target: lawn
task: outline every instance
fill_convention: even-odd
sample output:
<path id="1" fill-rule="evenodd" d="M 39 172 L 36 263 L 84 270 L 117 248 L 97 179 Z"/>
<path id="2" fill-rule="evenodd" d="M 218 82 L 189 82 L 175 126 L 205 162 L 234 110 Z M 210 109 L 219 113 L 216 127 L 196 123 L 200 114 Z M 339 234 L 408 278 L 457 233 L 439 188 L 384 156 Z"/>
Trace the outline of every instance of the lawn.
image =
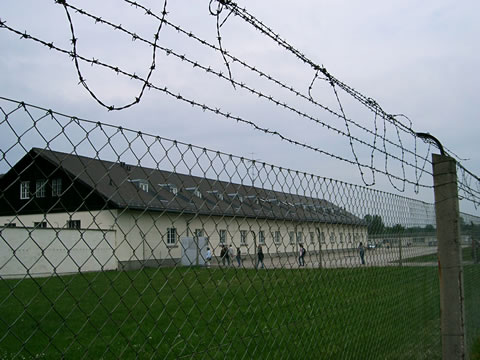
<path id="1" fill-rule="evenodd" d="M 420 263 L 429 262 L 433 262 L 437 263 L 438 261 L 437 253 L 433 253 L 433 254 L 424 255 L 420 256 L 403 259 L 403 262 L 413 262 Z M 473 259 L 472 252 L 472 248 L 470 247 L 463 247 L 462 250 L 462 260 L 467 262 L 471 262 Z"/>
<path id="2" fill-rule="evenodd" d="M 359 358 L 380 359 L 441 359 L 439 317 L 438 282 L 436 268 L 427 267 L 345 268 L 343 269 L 274 269 L 258 271 L 251 269 L 162 268 L 125 272 L 104 272 L 38 279 L 14 280 L 0 280 L 0 359 L 16 357 L 29 358 L 108 359 L 112 358 L 199 359 L 286 359 Z M 467 275 L 478 280 L 479 272 L 477 266 Z"/>

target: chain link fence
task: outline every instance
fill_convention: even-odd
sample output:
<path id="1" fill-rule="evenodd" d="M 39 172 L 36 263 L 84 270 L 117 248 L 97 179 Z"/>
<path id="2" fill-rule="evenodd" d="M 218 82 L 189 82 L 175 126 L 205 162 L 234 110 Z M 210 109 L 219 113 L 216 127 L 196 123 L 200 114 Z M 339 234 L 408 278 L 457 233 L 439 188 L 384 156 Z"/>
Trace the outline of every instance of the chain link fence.
<path id="1" fill-rule="evenodd" d="M 440 317 L 435 212 L 432 204 L 292 170 L 106 124 L 88 121 L 3 98 L 0 103 L 1 172 L 0 230 L 0 358 L 67 358 L 244 359 L 255 358 L 272 359 L 367 358 L 390 359 L 407 358 L 432 359 L 441 357 Z M 480 334 L 479 292 L 480 218 L 462 213 L 461 231 L 464 257 L 465 299 L 469 348 Z"/>

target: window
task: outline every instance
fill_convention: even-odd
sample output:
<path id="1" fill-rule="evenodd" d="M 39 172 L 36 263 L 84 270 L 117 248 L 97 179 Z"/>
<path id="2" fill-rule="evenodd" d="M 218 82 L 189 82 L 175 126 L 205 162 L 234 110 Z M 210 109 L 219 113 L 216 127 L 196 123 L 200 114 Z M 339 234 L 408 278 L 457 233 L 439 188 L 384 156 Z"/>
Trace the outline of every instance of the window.
<path id="1" fill-rule="evenodd" d="M 217 197 L 218 200 L 222 200 L 223 202 L 224 198 L 223 193 L 221 193 L 217 190 L 213 190 L 211 191 L 207 191 L 207 193 L 211 194 Z"/>
<path id="2" fill-rule="evenodd" d="M 29 199 L 30 197 L 30 181 L 22 181 L 20 185 L 20 199 Z"/>
<path id="3" fill-rule="evenodd" d="M 178 193 L 178 189 L 175 184 L 159 184 L 159 186 L 170 192 L 175 195 L 179 194 Z"/>
<path id="4" fill-rule="evenodd" d="M 321 243 L 325 243 L 324 244 L 326 243 L 326 239 L 325 234 L 326 233 L 322 232 L 320 234 L 320 239 Z"/>
<path id="5" fill-rule="evenodd" d="M 138 189 L 148 193 L 149 189 L 149 184 L 148 180 L 144 179 L 134 179 L 130 180 L 127 180 L 130 182 L 138 188 Z M 111 186 L 115 186 L 114 185 L 112 178 L 110 176 L 109 181 Z"/>
<path id="6" fill-rule="evenodd" d="M 303 234 L 302 232 L 298 232 L 297 235 L 297 243 L 302 244 L 303 242 Z"/>
<path id="7" fill-rule="evenodd" d="M 310 242 L 311 244 L 315 244 L 315 237 L 314 232 L 310 232 Z"/>
<path id="8" fill-rule="evenodd" d="M 233 200 L 237 199 L 241 202 L 243 202 L 244 199 L 243 198 L 239 193 L 231 193 L 227 195 L 230 197 L 232 197 Z"/>
<path id="9" fill-rule="evenodd" d="M 62 179 L 58 178 L 52 180 L 52 197 L 57 197 L 61 195 L 62 191 Z"/>
<path id="10" fill-rule="evenodd" d="M 81 225 L 81 221 L 79 220 L 68 220 L 67 223 L 67 228 L 70 229 L 80 229 Z"/>
<path id="11" fill-rule="evenodd" d="M 259 231 L 259 244 L 265 244 L 265 235 L 264 231 Z"/>
<path id="12" fill-rule="evenodd" d="M 37 228 L 47 228 L 47 222 L 45 221 L 41 221 L 43 222 L 34 222 L 34 227 Z"/>
<path id="13" fill-rule="evenodd" d="M 293 232 L 289 232 L 289 242 L 290 244 L 294 244 L 295 242 L 295 233 Z"/>
<path id="14" fill-rule="evenodd" d="M 176 228 L 167 228 L 167 245 L 175 245 L 176 243 L 177 233 Z"/>
<path id="15" fill-rule="evenodd" d="M 191 188 L 187 188 L 184 190 L 192 191 L 194 196 L 199 197 L 197 198 L 202 198 L 202 194 L 198 188 L 199 187 L 189 187 Z"/>
<path id="16" fill-rule="evenodd" d="M 275 244 L 280 244 L 281 240 L 281 236 L 280 231 L 275 231 L 274 236 L 274 240 Z"/>
<path id="17" fill-rule="evenodd" d="M 330 235 L 330 243 L 333 244 L 336 242 L 335 233 L 331 232 Z"/>
<path id="18" fill-rule="evenodd" d="M 240 244 L 243 245 L 247 245 L 247 241 L 248 231 L 244 230 L 241 230 L 240 233 Z"/>
<path id="19" fill-rule="evenodd" d="M 9 223 L 5 223 L 4 226 L 9 228 L 16 227 L 16 223 L 11 222 Z"/>
<path id="20" fill-rule="evenodd" d="M 222 229 L 220 230 L 219 231 L 219 243 L 222 244 L 226 244 L 227 237 L 227 233 L 226 230 Z"/>
<path id="21" fill-rule="evenodd" d="M 139 183 L 139 188 L 144 191 L 147 192 L 149 191 L 149 188 L 148 183 L 144 182 L 140 182 L 142 183 Z"/>
<path id="22" fill-rule="evenodd" d="M 38 198 L 44 198 L 46 195 L 46 187 L 47 181 L 42 179 L 43 180 L 37 180 L 36 183 L 36 189 L 35 196 Z"/>

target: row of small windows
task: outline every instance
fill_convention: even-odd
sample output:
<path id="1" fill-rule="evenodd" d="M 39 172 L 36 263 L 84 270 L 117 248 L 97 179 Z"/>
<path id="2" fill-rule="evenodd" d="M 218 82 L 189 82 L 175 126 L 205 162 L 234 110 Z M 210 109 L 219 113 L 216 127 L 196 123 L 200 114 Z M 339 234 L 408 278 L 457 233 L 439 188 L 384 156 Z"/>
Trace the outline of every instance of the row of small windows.
<path id="1" fill-rule="evenodd" d="M 71 229 L 80 229 L 81 227 L 81 221 L 79 220 L 67 220 L 66 224 L 66 228 Z M 47 228 L 47 222 L 45 221 L 40 221 L 38 222 L 34 222 L 33 225 L 36 228 Z M 13 222 L 8 222 L 10 223 L 5 223 L 4 226 L 7 227 L 11 228 L 13 227 L 17 227 L 17 224 Z"/>
<path id="2" fill-rule="evenodd" d="M 293 245 L 297 243 L 299 244 L 306 243 L 308 239 L 312 245 L 318 242 L 326 243 L 326 237 L 324 232 L 320 232 L 316 238 L 314 231 L 308 233 L 308 238 L 305 238 L 303 232 L 298 232 L 290 231 L 288 234 L 289 244 Z M 240 245 L 247 245 L 248 234 L 250 233 L 256 236 L 257 234 L 251 231 L 244 230 L 240 230 Z M 274 244 L 281 244 L 283 238 L 280 231 L 276 231 L 271 233 Z M 226 244 L 227 240 L 227 230 L 221 229 L 219 232 L 219 244 Z M 354 234 L 348 233 L 348 243 L 352 243 L 352 239 L 356 242 L 363 240 L 363 235 L 359 234 Z M 264 231 L 260 230 L 258 233 L 258 244 L 265 244 L 266 237 Z M 336 233 L 331 232 L 329 238 L 331 244 L 336 243 Z M 345 234 L 340 232 L 340 243 L 344 243 Z"/>
<path id="3" fill-rule="evenodd" d="M 245 230 L 240 230 L 240 245 L 247 245 L 249 232 L 254 236 L 258 236 L 258 244 L 265 244 L 266 240 L 265 231 L 260 230 L 256 233 Z M 297 243 L 299 244 L 306 243 L 303 232 L 296 232 L 292 231 L 288 233 L 289 240 L 289 244 L 293 245 Z M 175 245 L 178 237 L 177 230 L 176 228 L 167 228 L 167 245 Z M 316 238 L 315 232 L 309 232 L 309 240 L 311 244 L 314 244 L 318 241 L 322 243 L 326 243 L 325 232 L 320 232 Z M 226 229 L 218 229 L 219 243 L 222 245 L 227 243 L 227 235 L 228 233 Z M 352 238 L 355 242 L 364 241 L 364 235 L 360 234 L 353 234 L 349 233 L 347 237 L 351 240 L 348 242 L 351 243 Z M 282 240 L 282 236 L 280 231 L 276 231 L 272 233 L 272 237 L 275 244 L 281 244 Z M 205 232 L 201 229 L 196 229 L 194 233 L 196 237 L 203 237 Z M 332 232 L 330 235 L 330 241 L 332 244 L 336 242 L 336 234 Z M 344 234 L 340 232 L 340 239 L 343 239 Z"/>
<path id="4" fill-rule="evenodd" d="M 45 198 L 47 194 L 47 185 L 48 181 L 44 179 L 40 179 L 35 181 L 35 189 L 34 196 L 38 198 Z M 31 181 L 22 181 L 20 184 L 20 199 L 25 200 L 30 198 L 32 194 L 31 189 Z M 62 181 L 61 177 L 56 179 L 52 179 L 51 184 L 51 196 L 56 197 L 60 196 L 62 192 Z"/>
<path id="5" fill-rule="evenodd" d="M 305 243 L 304 235 L 303 232 L 299 232 L 289 231 L 288 236 L 290 245 Z M 171 228 L 167 228 L 167 235 L 166 242 L 168 246 L 176 245 L 178 236 L 177 229 L 173 227 Z M 322 243 L 326 243 L 325 233 L 321 231 L 316 239 L 314 232 L 309 232 L 309 239 L 311 244 L 315 244 L 317 240 Z M 253 236 L 257 236 L 257 233 L 245 230 L 240 230 L 240 245 L 246 246 L 248 243 L 248 236 L 250 232 Z M 81 229 L 81 220 L 67 220 L 66 224 L 66 228 L 71 229 Z M 219 244 L 223 245 L 227 243 L 227 230 L 225 229 L 218 230 L 219 240 Z M 275 244 L 282 244 L 282 236 L 280 231 L 272 232 L 272 237 Z M 263 245 L 266 241 L 265 232 L 261 229 L 258 233 L 258 244 Z M 47 221 L 41 221 L 39 222 L 34 222 L 34 228 L 47 228 Z M 196 237 L 204 237 L 204 229 L 196 229 L 194 233 Z M 353 234 L 355 242 L 362 241 L 364 236 L 360 234 Z M 330 235 L 330 241 L 332 244 L 336 242 L 336 234 L 332 232 Z M 16 227 L 16 223 L 10 223 L 3 225 L 6 227 Z M 344 233 L 340 233 L 341 244 L 343 242 Z M 348 238 L 352 239 L 352 234 L 348 233 Z"/>
<path id="6" fill-rule="evenodd" d="M 266 203 L 271 203 L 291 207 L 303 207 L 304 210 L 316 211 L 320 211 L 326 214 L 337 215 L 343 215 L 347 213 L 341 209 L 327 208 L 320 205 L 308 204 L 304 204 L 300 202 L 294 203 L 286 201 L 282 201 L 276 198 L 269 198 L 267 199 L 261 198 L 256 195 L 241 195 L 237 192 L 235 193 L 228 193 L 227 196 L 233 200 L 237 200 L 242 203 L 246 200 L 252 200 L 255 204 Z M 158 186 L 174 195 L 178 194 L 180 190 L 175 184 L 158 184 Z M 148 180 L 140 179 L 129 180 L 138 186 L 139 189 L 148 192 L 149 190 Z M 198 187 L 188 187 L 184 190 L 191 192 L 195 196 L 201 199 L 204 197 Z M 219 200 L 224 201 L 224 194 L 217 190 L 206 191 L 207 193 L 214 196 Z"/>

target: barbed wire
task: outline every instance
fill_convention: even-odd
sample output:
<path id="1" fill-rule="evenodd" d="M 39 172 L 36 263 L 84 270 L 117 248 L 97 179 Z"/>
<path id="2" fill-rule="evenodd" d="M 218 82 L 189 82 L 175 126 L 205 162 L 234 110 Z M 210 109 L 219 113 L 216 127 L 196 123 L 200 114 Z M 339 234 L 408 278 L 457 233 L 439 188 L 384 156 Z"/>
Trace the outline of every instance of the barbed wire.
<path id="1" fill-rule="evenodd" d="M 359 190 L 363 189 L 373 193 L 377 196 L 394 196 L 402 201 L 411 200 L 423 204 L 430 204 L 420 200 L 416 200 L 403 196 L 376 189 L 372 189 L 358 185 L 311 173 L 284 167 L 278 167 L 271 163 L 241 156 L 214 149 L 185 142 L 154 134 L 116 125 L 90 119 L 75 116 L 37 105 L 11 98 L 0 96 L 0 100 L 11 103 L 15 106 L 9 111 L 5 113 L 5 107 L 1 105 L 0 110 L 3 114 L 3 118 L 0 119 L 0 124 L 6 124 L 15 134 L 18 139 L 23 139 L 30 130 L 34 129 L 37 124 L 43 119 L 47 117 L 54 118 L 57 122 L 58 126 L 63 130 L 48 140 L 38 128 L 36 132 L 48 146 L 59 136 L 63 134 L 69 123 L 74 123 L 85 135 L 82 141 L 87 141 L 92 149 L 95 149 L 95 156 L 100 158 L 100 153 L 105 147 L 110 146 L 111 150 L 114 151 L 116 160 L 120 159 L 124 154 L 116 151 L 114 147 L 107 141 L 100 147 L 96 143 L 92 143 L 88 135 L 94 131 L 99 129 L 107 139 L 119 133 L 122 134 L 128 133 L 135 136 L 129 140 L 124 135 L 124 139 L 130 146 L 133 141 L 141 139 L 145 136 L 152 139 L 152 141 L 159 142 L 165 141 L 173 147 L 177 147 L 182 146 L 186 149 L 193 149 L 203 153 L 208 153 L 230 159 L 235 159 L 239 162 L 255 163 L 260 164 L 262 168 L 266 168 L 270 169 L 275 168 L 288 174 L 295 174 L 298 178 L 312 179 L 317 178 L 328 183 L 336 183 Z M 33 125 L 23 130 L 23 133 L 18 133 L 12 126 L 10 117 L 20 110 L 24 110 Z M 18 140 L 12 147 L 5 150 L 0 150 L 2 153 L 1 160 L 8 161 L 4 154 L 11 151 L 15 145 L 24 144 Z M 63 137 L 67 140 L 74 153 L 80 144 L 75 144 L 69 137 Z M 33 110 L 40 111 L 39 115 L 35 116 L 32 114 Z M 21 147 L 26 154 L 30 149 L 26 147 Z M 67 122 L 58 120 L 61 118 L 69 120 Z M 113 131 L 113 133 L 107 133 L 106 129 Z"/>
<path id="2" fill-rule="evenodd" d="M 399 191 L 405 191 L 406 184 L 413 184 L 416 193 L 420 187 L 431 187 L 430 185 L 420 184 L 423 174 L 432 174 L 426 167 L 430 150 L 430 143 L 425 155 L 418 155 L 416 134 L 409 119 L 401 114 L 394 115 L 386 113 L 375 100 L 365 96 L 331 75 L 326 68 L 315 63 L 255 17 L 231 1 L 217 1 L 217 8 L 213 9 L 214 0 L 209 1 L 210 14 L 216 17 L 216 22 L 218 46 L 212 44 L 180 26 L 167 20 L 167 0 L 164 1 L 163 10 L 159 15 L 135 1 L 123 0 L 129 4 L 144 11 L 146 16 L 155 18 L 159 23 L 153 42 L 141 37 L 133 31 L 76 7 L 64 0 L 53 0 L 58 4 L 63 6 L 70 26 L 72 50 L 70 51 L 57 47 L 51 43 L 6 25 L 6 21 L 0 19 L 0 27 L 20 35 L 22 39 L 34 40 L 49 48 L 70 56 L 74 61 L 80 83 L 99 104 L 111 111 L 125 109 L 139 103 L 146 89 L 155 89 L 198 108 L 252 127 L 258 131 L 275 136 L 294 145 L 326 155 L 335 159 L 345 161 L 357 167 L 365 185 L 371 186 L 376 183 L 375 172 L 385 175 L 393 187 Z M 348 139 L 353 160 L 329 152 L 304 142 L 293 139 L 277 130 L 258 125 L 255 121 L 232 115 L 225 110 L 174 93 L 167 88 L 151 83 L 150 78 L 156 66 L 155 61 L 157 49 L 209 74 L 231 83 L 234 89 L 241 88 L 260 98 L 292 112 Z M 314 70 L 315 74 L 309 88 L 307 95 L 225 51 L 220 30 L 232 14 L 240 17 L 263 34 L 274 40 L 278 45 L 290 52 Z M 73 20 L 68 9 L 93 19 L 96 24 L 103 24 L 132 36 L 132 41 L 140 40 L 152 47 L 152 63 L 145 78 L 94 58 L 89 60 L 77 53 L 78 39 L 75 34 Z M 106 68 L 143 83 L 139 94 L 131 103 L 121 106 L 105 104 L 89 87 L 80 69 L 79 60 L 94 65 Z M 344 122 L 345 130 L 331 125 L 273 96 L 256 89 L 253 86 L 234 80 L 229 63 L 237 63 L 282 88 L 337 117 Z M 171 49 L 163 47 L 158 44 L 161 28 L 167 25 L 180 33 L 221 54 L 227 69 L 228 75 L 192 59 Z M 373 131 L 348 117 L 344 108 L 337 88 L 351 96 L 373 112 Z M 311 91 L 317 79 L 329 83 L 339 108 L 339 113 L 316 101 L 312 95 Z M 355 144 L 371 148 L 369 165 L 359 160 Z M 350 125 L 373 136 L 373 144 L 352 135 Z M 389 159 L 397 161 L 401 164 L 401 175 L 393 175 L 389 169 Z M 376 167 L 374 161 L 376 152 L 383 154 L 385 158 L 384 169 Z M 404 146 L 401 132 L 413 138 L 414 144 L 413 150 Z M 389 139 L 387 135 L 387 124 L 391 124 L 395 127 L 396 141 Z M 415 169 L 414 179 L 408 179 L 405 166 Z M 398 156 L 387 150 L 387 145 L 392 145 L 402 153 Z M 377 118 L 383 119 L 383 134 L 379 134 Z M 405 159 L 406 154 L 414 156 L 413 164 Z M 371 172 L 371 181 L 367 180 L 364 170 Z M 381 138 L 383 143 L 381 149 L 377 144 L 377 138 Z M 222 21 L 220 16 L 225 10 L 229 11 Z M 399 117 L 405 118 L 409 124 L 399 121 Z M 401 186 L 396 185 L 394 181 L 401 181 Z"/>
<path id="3" fill-rule="evenodd" d="M 480 205 L 480 177 L 474 174 L 463 166 L 461 163 L 457 162 L 457 179 L 459 195 L 460 199 L 466 200 L 472 203 L 477 210 Z"/>
<path id="4" fill-rule="evenodd" d="M 222 44 L 222 38 L 220 33 L 220 29 L 232 13 L 232 11 L 226 16 L 224 20 L 220 23 L 220 15 L 222 12 L 223 5 L 219 2 L 218 5 L 217 10 L 212 10 L 212 4 L 214 0 L 210 0 L 209 7 L 210 14 L 216 17 L 216 21 L 217 37 L 219 50 L 222 56 L 228 72 L 233 88 L 236 89 L 235 84 L 232 78 L 232 74 L 229 63 L 226 57 L 225 52 L 223 49 Z"/>
<path id="5" fill-rule="evenodd" d="M 153 47 L 156 48 L 156 43 L 152 43 L 144 39 L 138 37 L 136 34 L 122 28 L 122 26 L 110 23 L 94 15 L 89 14 L 86 12 L 69 4 L 63 0 L 60 4 L 67 6 L 84 15 L 94 18 L 96 22 L 100 22 L 113 27 L 114 29 L 124 31 L 131 35 L 133 40 L 140 39 L 148 43 Z M 165 15 L 165 10 L 162 14 L 162 17 L 159 17 L 154 14 L 148 9 L 139 5 L 138 3 L 126 0 L 127 2 L 136 7 L 140 7 L 145 10 L 147 15 L 155 16 L 159 19 L 161 23 L 167 22 L 164 17 Z M 261 97 L 263 96 L 269 99 L 272 97 L 266 96 L 250 88 L 244 84 L 239 84 L 241 85 L 253 93 Z M 301 114 L 304 116 L 338 132 L 338 129 L 331 127 L 327 124 L 323 123 L 317 119 Z M 184 60 L 184 55 L 177 54 L 170 49 L 161 48 L 169 54 L 172 53 L 183 60 Z M 346 121 L 352 122 L 352 121 L 339 114 L 332 111 L 326 107 L 323 107 L 328 111 L 337 116 L 342 118 Z M 78 64 L 76 65 L 79 76 L 80 82 L 85 85 L 87 85 L 80 71 Z M 100 104 L 111 110 L 119 110 L 125 107 L 108 106 L 102 103 Z M 356 123 L 354 124 L 363 130 L 371 133 L 370 130 Z M 388 139 L 384 138 L 385 141 L 390 143 L 395 146 L 399 147 L 398 144 L 389 141 Z M 138 103 L 141 96 L 139 96 L 129 106 L 133 105 L 134 103 Z M 71 28 L 73 28 L 73 24 L 70 17 L 68 17 Z M 72 43 L 76 44 L 77 39 L 73 36 Z M 287 105 L 278 101 L 277 101 L 275 105 Z M 222 54 L 227 54 L 220 48 L 217 50 L 222 51 Z M 215 73 L 214 71 L 210 71 L 210 72 L 221 76 L 222 74 Z M 345 136 L 349 136 L 342 132 L 341 134 Z M 157 41 L 158 37 L 157 35 L 154 40 Z M 201 67 L 208 70 L 211 68 Z M 175 30 L 180 30 L 177 26 Z M 191 32 L 187 35 L 192 36 Z M 75 46 L 73 51 L 76 52 Z M 205 40 L 200 42 L 205 43 Z M 323 106 L 322 105 L 317 103 L 317 105 Z M 403 152 L 403 147 L 400 146 Z M 418 156 L 418 155 L 412 153 L 413 155 Z M 142 89 L 142 95 L 143 93 L 143 87 Z"/>
<path id="6" fill-rule="evenodd" d="M 181 60 L 189 63 L 196 68 L 202 69 L 208 73 L 215 75 L 224 80 L 229 80 L 235 89 L 238 86 L 246 90 L 259 97 L 272 102 L 276 105 L 287 109 L 299 115 L 323 126 L 330 130 L 332 130 L 341 135 L 351 138 L 350 134 L 345 132 L 299 110 L 275 98 L 271 95 L 263 93 L 243 83 L 239 83 L 232 78 L 230 69 L 228 77 L 208 66 L 200 64 L 196 61 L 189 59 L 186 55 L 177 53 L 172 49 L 161 47 L 143 38 L 119 25 L 114 24 L 89 13 L 83 10 L 65 2 L 65 5 L 71 8 L 81 14 L 94 19 L 96 23 L 102 23 L 127 34 L 133 39 L 142 41 L 153 47 L 157 47 L 169 55 L 175 56 Z M 347 122 L 348 129 L 348 123 L 352 123 L 360 129 L 376 136 L 372 131 L 354 122 L 346 117 L 345 114 L 340 114 L 317 102 L 313 101 L 314 104 L 321 107 L 325 110 Z M 129 0 L 124 0 L 133 6 L 143 9 L 147 15 L 153 16 L 160 21 L 175 28 L 176 31 L 184 30 L 177 27 L 164 18 L 161 18 L 153 12 L 137 3 Z M 187 33 L 183 31 L 187 35 L 200 41 L 203 45 L 207 45 L 216 51 L 221 51 L 227 66 L 229 66 L 225 56 L 231 56 L 220 47 L 216 47 L 208 42 L 197 37 L 191 32 Z M 408 152 L 416 157 L 420 155 L 405 149 L 383 136 L 384 143 L 388 143 Z M 300 95 L 307 100 L 307 97 L 292 88 L 288 88 L 295 92 L 296 96 Z M 352 139 L 360 142 L 367 147 L 371 145 L 358 139 Z M 119 110 L 114 106 L 109 106 L 108 110 Z M 273 80 L 273 78 L 261 72 L 259 76 L 267 76 Z M 251 69 L 255 69 L 243 62 L 242 63 Z M 240 61 L 236 58 L 232 58 L 232 61 Z M 218 29 L 223 24 L 218 23 Z M 216 13 L 210 9 L 213 15 Z M 384 153 L 389 157 L 389 153 Z"/>
<path id="7" fill-rule="evenodd" d="M 348 124 L 351 123 L 356 127 L 374 136 L 374 143 L 371 158 L 371 165 L 373 168 L 373 162 L 375 149 L 376 139 L 378 135 L 375 121 L 375 133 L 369 129 L 346 117 L 344 113 L 340 114 L 321 104 L 315 101 L 310 93 L 318 73 L 318 69 L 308 91 L 308 97 L 290 86 L 284 84 L 280 81 L 269 75 L 253 67 L 227 52 L 220 47 L 210 44 L 206 40 L 198 38 L 193 32 L 188 32 L 164 18 L 165 23 L 173 28 L 178 32 L 198 41 L 203 45 L 207 46 L 216 51 L 221 52 L 229 72 L 231 82 L 232 77 L 228 62 L 225 57 L 230 58 L 232 62 L 236 62 L 249 70 L 254 72 L 283 88 L 319 107 L 337 117 L 343 119 L 346 123 L 348 133 L 349 133 Z M 415 151 L 413 152 L 396 143 L 391 141 L 385 136 L 383 138 L 383 147 L 386 154 L 386 161 L 388 161 L 388 154 L 386 148 L 386 142 L 402 150 L 402 157 L 404 152 L 412 154 L 415 158 L 416 163 L 419 156 L 424 163 L 419 172 L 416 166 L 415 171 L 416 182 L 419 183 L 422 175 L 424 173 L 425 165 L 429 162 L 428 159 L 429 150 L 424 158 L 420 157 L 416 151 L 417 145 L 415 136 Z M 406 117 L 402 114 L 393 115 L 389 114 L 387 117 L 381 116 L 384 120 L 384 129 L 386 129 L 386 122 L 390 122 L 397 117 Z M 214 16 L 219 17 L 220 13 L 223 8 L 223 4 L 219 4 L 217 11 L 212 11 L 211 6 L 214 0 L 211 0 L 209 4 L 210 13 Z M 365 180 L 363 172 L 360 170 L 362 179 L 365 185 L 375 185 L 375 173 L 372 171 L 372 182 L 370 183 Z M 123 0 L 136 7 L 139 7 L 147 11 L 149 10 L 132 0 Z M 352 138 L 349 135 L 342 132 L 342 135 L 349 137 L 353 155 L 357 158 L 355 151 L 351 142 Z M 310 118 L 310 119 L 330 129 L 330 126 L 316 119 Z M 217 19 L 217 34 L 220 43 L 221 38 L 219 31 L 220 26 Z M 405 187 L 401 190 L 392 182 L 390 177 L 387 178 L 395 189 L 403 191 Z M 410 125 L 408 133 L 410 136 L 413 132 L 411 122 L 408 118 Z M 223 25 L 228 17 L 232 14 L 231 10 L 221 25 Z M 159 19 L 154 13 L 149 11 L 149 15 L 153 16 Z M 379 114 L 375 111 L 375 119 Z M 329 81 L 325 77 L 323 80 Z M 399 129 L 397 127 L 397 135 Z"/>
<path id="8" fill-rule="evenodd" d="M 248 12 L 245 8 L 240 8 L 233 0 L 216 0 L 223 6 L 252 26 L 261 33 L 273 40 L 278 45 L 294 55 L 299 59 L 312 68 L 315 72 L 315 76 L 309 88 L 309 95 L 315 81 L 318 77 L 319 70 L 324 76 L 323 80 L 330 83 L 341 108 L 342 118 L 346 118 L 336 92 L 335 87 L 336 85 L 376 114 L 380 112 L 384 118 L 390 119 L 395 126 L 402 151 L 402 160 L 404 156 L 403 148 L 399 134 L 399 128 L 402 128 L 416 137 L 416 133 L 412 128 L 412 123 L 406 116 L 405 118 L 410 121 L 410 126 L 406 126 L 404 123 L 398 122 L 397 117 L 387 113 L 382 109 L 376 101 L 362 94 L 353 88 L 342 82 L 329 73 L 325 67 L 317 64 L 311 60 L 302 52 L 291 45 L 277 33 L 254 16 Z M 465 174 L 471 175 L 477 182 L 477 187 L 480 188 L 479 177 L 468 171 L 459 163 L 459 167 L 462 171 L 463 182 L 459 182 L 459 188 L 465 195 L 465 199 L 472 201 L 476 207 L 479 201 L 475 199 L 474 194 L 478 195 L 478 192 L 470 187 L 465 178 Z M 391 185 L 398 190 L 404 191 L 405 187 L 405 181 L 402 188 L 401 190 L 390 180 Z M 352 142 L 350 143 L 355 159 L 357 159 Z M 387 174 L 389 174 L 387 160 L 386 158 L 385 168 Z M 404 162 L 401 161 L 403 174 L 405 178 Z M 360 170 L 363 182 L 365 182 L 362 171 Z M 347 131 L 349 134 L 348 124 L 346 122 Z M 458 160 L 458 155 L 452 153 Z M 386 176 L 391 180 L 389 175 Z"/>
<path id="9" fill-rule="evenodd" d="M 192 99 L 187 98 L 180 94 L 173 93 L 166 87 L 161 88 L 134 73 L 130 73 L 117 66 L 101 62 L 99 59 L 88 59 L 78 54 L 76 51 L 63 49 L 56 46 L 51 42 L 45 41 L 27 33 L 26 31 L 22 32 L 7 25 L 5 21 L 1 21 L 0 27 L 20 35 L 21 39 L 28 39 L 39 43 L 47 47 L 52 50 L 55 50 L 77 60 L 79 59 L 93 65 L 104 67 L 113 71 L 117 74 L 121 74 L 130 78 L 143 82 L 147 89 L 154 89 L 165 93 L 176 99 L 223 117 L 252 126 L 256 130 L 279 137 L 282 140 L 297 146 L 323 154 L 338 160 L 346 162 L 352 165 L 368 168 L 388 176 L 396 180 L 409 183 L 419 187 L 432 187 L 427 185 L 421 185 L 408 179 L 399 177 L 377 168 L 372 168 L 367 164 L 358 163 L 349 159 L 339 156 L 306 143 L 296 140 L 284 135 L 278 131 L 272 130 L 258 125 L 254 122 L 232 114 L 215 107 L 200 103 Z M 309 118 L 314 119 L 308 115 L 270 96 L 265 95 L 242 83 L 234 82 L 237 84 L 255 94 L 271 101 L 276 105 L 286 108 L 295 112 L 299 115 Z M 190 60 L 184 55 L 177 54 L 173 50 L 159 47 L 167 53 L 178 57 L 180 60 L 188 62 L 195 67 L 228 80 L 231 81 L 221 73 L 216 72 L 210 67 L 203 66 L 197 62 Z M 115 25 L 93 15 L 89 14 L 90 17 L 95 18 L 98 23 L 104 23 L 130 34 L 133 38 L 147 42 L 153 46 L 153 43 L 134 34 L 129 32 L 120 25 Z M 358 138 L 353 138 L 353 140 L 376 151 L 384 152 L 386 158 L 391 158 L 399 161 L 403 160 L 393 155 L 380 149 L 371 147 L 372 145 Z M 343 131 L 325 123 L 321 124 L 329 130 L 335 131 L 337 134 L 349 137 Z M 118 109 L 114 106 L 109 106 L 102 103 L 108 110 L 113 110 Z M 86 81 L 79 69 L 80 75 L 79 79 L 82 84 Z M 426 170 L 418 168 L 416 169 L 422 172 L 427 172 Z M 411 167 L 415 168 L 415 165 L 407 163 Z M 82 10 L 75 8 L 75 10 L 81 12 Z"/>
<path id="10" fill-rule="evenodd" d="M 362 94 L 339 80 L 329 73 L 325 67 L 316 63 L 308 58 L 305 54 L 291 45 L 278 34 L 250 13 L 244 8 L 240 8 L 236 3 L 230 0 L 216 0 L 230 10 L 233 14 L 238 16 L 250 24 L 257 30 L 271 39 L 284 49 L 293 54 L 300 60 L 311 67 L 315 71 L 320 71 L 330 83 L 336 85 L 356 99 L 368 108 L 373 112 L 377 111 L 390 120 L 392 124 L 396 124 L 401 127 L 406 131 L 415 134 L 413 130 L 397 120 L 394 115 L 389 114 L 384 111 L 375 100 Z"/>
<path id="11" fill-rule="evenodd" d="M 154 36 L 154 41 L 152 45 L 152 61 L 148 73 L 138 96 L 131 102 L 122 106 L 118 106 L 113 109 L 120 110 L 126 109 L 138 103 L 142 97 L 144 92 L 156 66 L 156 54 L 157 48 L 156 44 L 159 39 L 160 32 L 164 23 L 163 20 L 167 14 L 166 8 L 167 6 L 167 0 L 164 0 L 162 15 L 158 28 Z M 75 55 L 77 51 L 77 43 L 78 39 L 76 38 L 72 19 L 68 10 L 69 6 L 66 0 L 54 0 L 54 2 L 63 6 L 69 23 L 71 34 L 71 41 L 73 48 L 72 50 Z M 108 108 L 108 106 L 91 90 L 83 76 L 78 62 L 78 58 L 75 56 L 73 57 L 79 79 L 81 84 L 98 103 L 104 107 Z M 135 40 L 136 35 L 132 33 L 132 39 Z M 121 29 L 121 24 L 115 27 Z M 100 21 L 102 18 L 96 18 Z"/>

